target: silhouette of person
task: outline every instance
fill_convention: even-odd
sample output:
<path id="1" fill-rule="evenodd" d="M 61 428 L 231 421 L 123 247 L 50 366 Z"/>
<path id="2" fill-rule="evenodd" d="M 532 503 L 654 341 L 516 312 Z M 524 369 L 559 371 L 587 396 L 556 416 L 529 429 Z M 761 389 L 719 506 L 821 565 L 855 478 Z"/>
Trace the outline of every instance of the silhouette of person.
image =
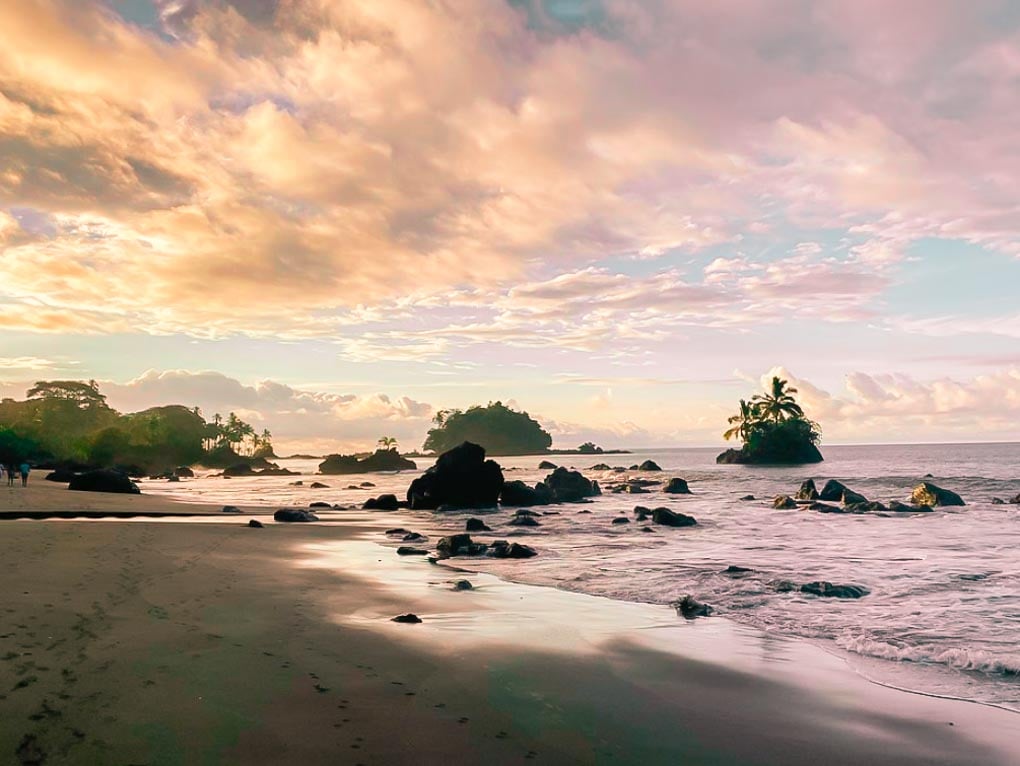
<path id="1" fill-rule="evenodd" d="M 29 464 L 26 460 L 20 464 L 20 475 L 23 488 L 27 486 L 29 474 L 31 469 Z"/>
<path id="2" fill-rule="evenodd" d="M 13 462 L 7 465 L 7 483 L 9 487 L 13 487 L 14 485 L 15 474 L 17 473 L 17 468 Z"/>

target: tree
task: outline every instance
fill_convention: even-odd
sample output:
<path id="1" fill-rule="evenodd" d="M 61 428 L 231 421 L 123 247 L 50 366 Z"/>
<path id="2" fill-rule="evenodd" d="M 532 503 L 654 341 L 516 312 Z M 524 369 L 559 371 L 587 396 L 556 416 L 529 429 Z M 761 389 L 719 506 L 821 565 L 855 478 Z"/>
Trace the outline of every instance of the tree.
<path id="1" fill-rule="evenodd" d="M 588 441 L 580 445 L 576 450 L 581 454 L 599 454 L 603 453 L 603 449 L 592 442 Z"/>
<path id="2" fill-rule="evenodd" d="M 394 437 L 384 436 L 377 440 L 377 446 L 382 449 L 387 450 L 395 449 L 398 444 L 398 440 Z"/>
<path id="3" fill-rule="evenodd" d="M 441 453 L 466 441 L 473 442 L 482 446 L 492 455 L 513 455 L 542 453 L 548 450 L 552 443 L 552 437 L 526 412 L 517 412 L 498 401 L 484 406 L 473 406 L 465 411 L 455 410 L 442 410 L 435 415 L 434 420 L 436 427 L 430 430 L 423 446 L 423 450 Z"/>
<path id="4" fill-rule="evenodd" d="M 101 393 L 96 380 L 91 380 L 86 383 L 81 381 L 37 381 L 26 393 L 26 399 L 38 399 L 61 400 L 74 403 L 79 409 L 108 408 L 105 395 Z"/>
<path id="5" fill-rule="evenodd" d="M 732 425 L 724 434 L 724 438 L 728 440 L 736 438 L 746 442 L 754 425 L 759 419 L 759 414 L 758 409 L 754 403 L 750 403 L 742 398 L 739 403 L 740 410 L 736 415 L 729 417 L 727 422 Z"/>
<path id="6" fill-rule="evenodd" d="M 798 393 L 796 388 L 788 387 L 788 381 L 775 376 L 771 380 L 770 389 L 764 394 L 752 396 L 752 401 L 760 418 L 779 422 L 791 418 L 801 418 L 805 413 L 792 395 Z"/>

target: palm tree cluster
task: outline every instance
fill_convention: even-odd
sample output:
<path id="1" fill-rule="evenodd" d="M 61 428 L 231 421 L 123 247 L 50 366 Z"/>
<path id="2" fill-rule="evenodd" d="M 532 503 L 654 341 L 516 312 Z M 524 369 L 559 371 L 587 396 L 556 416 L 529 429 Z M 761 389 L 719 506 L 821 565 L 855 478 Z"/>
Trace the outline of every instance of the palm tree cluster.
<path id="1" fill-rule="evenodd" d="M 252 425 L 239 418 L 235 413 L 230 412 L 226 420 L 218 412 L 214 416 L 213 421 L 206 426 L 206 435 L 203 446 L 208 452 L 220 447 L 229 446 L 236 454 L 254 456 L 272 447 L 272 435 L 268 429 L 264 429 L 260 436 Z"/>
<path id="2" fill-rule="evenodd" d="M 731 427 L 724 433 L 724 438 L 728 440 L 738 438 L 747 443 L 755 431 L 768 424 L 777 424 L 790 420 L 805 420 L 804 411 L 793 396 L 798 392 L 796 388 L 790 386 L 787 380 L 774 376 L 768 390 L 764 393 L 753 396 L 749 402 L 741 399 L 739 403 L 739 412 L 727 419 Z"/>

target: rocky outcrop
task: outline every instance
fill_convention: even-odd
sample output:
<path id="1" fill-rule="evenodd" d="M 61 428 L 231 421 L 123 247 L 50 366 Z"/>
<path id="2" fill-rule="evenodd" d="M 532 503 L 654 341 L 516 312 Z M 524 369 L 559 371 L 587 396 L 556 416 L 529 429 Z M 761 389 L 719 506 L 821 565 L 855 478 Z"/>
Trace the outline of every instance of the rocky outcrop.
<path id="1" fill-rule="evenodd" d="M 671 478 L 667 484 L 663 489 L 663 492 L 671 494 L 691 494 L 691 492 L 686 481 L 681 478 Z"/>
<path id="2" fill-rule="evenodd" d="M 479 508 L 496 506 L 504 485 L 504 478 L 500 466 L 494 461 L 485 459 L 484 447 L 469 442 L 465 442 L 439 456 L 435 464 L 422 475 L 413 481 L 407 491 L 407 499 L 412 509 L 435 509 L 442 505 L 449 505 L 460 508 Z"/>
<path id="3" fill-rule="evenodd" d="M 813 501 L 819 499 L 819 494 L 812 478 L 804 481 L 795 496 L 795 500 Z"/>
<path id="4" fill-rule="evenodd" d="M 491 528 L 484 523 L 481 519 L 475 518 L 470 518 L 466 520 L 465 527 L 466 531 L 468 532 L 491 531 Z"/>
<path id="5" fill-rule="evenodd" d="M 664 507 L 652 509 L 651 515 L 652 521 L 657 524 L 674 527 L 686 527 L 698 525 L 694 517 L 685 514 L 672 511 Z"/>
<path id="6" fill-rule="evenodd" d="M 140 490 L 127 474 L 109 469 L 100 469 L 85 472 L 77 475 L 69 482 L 68 490 L 81 491 L 134 494 L 140 494 Z"/>
<path id="7" fill-rule="evenodd" d="M 310 511 L 302 509 L 290 509 L 286 508 L 277 510 L 274 514 L 274 520 L 280 522 L 312 522 L 319 521 L 318 517 Z"/>
<path id="8" fill-rule="evenodd" d="M 787 495 L 780 495 L 773 499 L 773 508 L 778 509 L 792 509 L 797 508 L 797 504 L 794 499 Z"/>
<path id="9" fill-rule="evenodd" d="M 847 506 L 858 504 L 865 504 L 870 501 L 864 496 L 847 488 L 845 488 L 841 499 L 844 505 Z"/>
<path id="10" fill-rule="evenodd" d="M 782 453 L 772 453 L 767 450 L 750 451 L 746 446 L 739 449 L 727 449 L 716 457 L 717 464 L 760 464 L 791 465 L 806 464 L 822 462 L 824 458 L 816 446 L 810 443 L 804 443 L 793 450 L 789 450 Z"/>
<path id="11" fill-rule="evenodd" d="M 894 500 L 889 503 L 888 508 L 889 511 L 900 513 L 911 512 L 916 512 L 929 513 L 933 511 L 932 507 L 927 505 L 917 505 L 907 504 Z"/>
<path id="12" fill-rule="evenodd" d="M 509 543 L 503 540 L 499 540 L 492 543 L 489 550 L 489 555 L 495 558 L 524 559 L 533 557 L 538 555 L 536 551 L 529 546 L 516 543 Z"/>
<path id="13" fill-rule="evenodd" d="M 262 528 L 265 526 L 261 522 L 255 519 L 251 519 L 248 523 L 248 528 Z"/>
<path id="14" fill-rule="evenodd" d="M 462 579 L 454 582 L 452 588 L 453 590 L 458 591 L 465 591 L 472 590 L 473 586 L 471 582 L 467 580 Z"/>
<path id="15" fill-rule="evenodd" d="M 539 463 L 538 468 L 540 470 L 553 470 L 557 468 L 557 465 L 547 460 L 544 460 Z"/>
<path id="16" fill-rule="evenodd" d="M 712 607 L 699 601 L 690 595 L 686 595 L 673 605 L 679 615 L 687 619 L 709 616 L 713 611 Z"/>
<path id="17" fill-rule="evenodd" d="M 828 598 L 853 599 L 862 598 L 871 592 L 863 586 L 855 585 L 839 584 L 835 585 L 826 581 L 817 581 L 801 585 L 800 592 Z"/>
<path id="18" fill-rule="evenodd" d="M 364 502 L 362 508 L 367 510 L 395 511 L 399 509 L 400 504 L 396 496 L 392 494 L 383 494 L 374 498 L 370 498 Z"/>
<path id="19" fill-rule="evenodd" d="M 454 556 L 469 555 L 483 555 L 489 547 L 484 544 L 473 542 L 472 538 L 467 534 L 462 533 L 441 538 L 437 544 L 436 549 L 440 558 L 449 558 Z"/>
<path id="20" fill-rule="evenodd" d="M 547 476 L 544 483 L 550 491 L 555 502 L 574 502 L 602 494 L 597 481 L 589 480 L 579 472 L 560 467 Z"/>
<path id="21" fill-rule="evenodd" d="M 519 480 L 504 482 L 500 496 L 500 503 L 505 506 L 517 506 L 526 507 L 549 504 L 553 501 L 552 494 L 547 485 L 541 482 L 532 487 Z"/>
<path id="22" fill-rule="evenodd" d="M 69 483 L 79 474 L 76 472 L 68 469 L 58 468 L 57 469 L 49 473 L 44 477 L 46 481 L 49 481 L 61 483 Z"/>
<path id="23" fill-rule="evenodd" d="M 234 514 L 238 514 L 242 513 L 241 509 L 235 506 L 231 505 L 224 505 L 221 510 L 222 513 Z"/>
<path id="24" fill-rule="evenodd" d="M 226 467 L 221 474 L 225 477 L 234 477 L 251 476 L 256 475 L 256 473 L 249 463 L 239 463 Z"/>
<path id="25" fill-rule="evenodd" d="M 925 481 L 916 486 L 912 493 L 912 503 L 919 505 L 927 505 L 932 507 L 943 506 L 964 506 L 965 504 L 962 498 L 954 492 L 941 488 L 930 482 Z"/>
<path id="26" fill-rule="evenodd" d="M 842 500 L 843 494 L 847 488 L 840 482 L 831 478 L 825 484 L 819 494 L 817 499 L 825 501 L 838 501 Z"/>
<path id="27" fill-rule="evenodd" d="M 641 463 L 637 468 L 638 470 L 645 471 L 661 471 L 662 469 L 653 461 L 649 459 Z"/>
<path id="28" fill-rule="evenodd" d="M 623 517 L 615 517 L 611 522 L 611 524 L 616 525 L 630 524 L 630 519 Z"/>
<path id="29" fill-rule="evenodd" d="M 231 465 L 224 469 L 222 473 L 224 478 L 228 478 L 258 476 L 275 476 L 298 475 L 297 473 L 288 469 L 280 467 L 274 464 L 270 463 L 260 470 L 253 468 L 251 463 L 245 462 Z"/>
<path id="30" fill-rule="evenodd" d="M 308 486 L 312 489 L 318 489 L 329 488 L 329 485 L 315 481 L 317 482 L 313 482 Z"/>
<path id="31" fill-rule="evenodd" d="M 396 449 L 380 449 L 360 460 L 356 455 L 346 455 L 336 454 L 328 455 L 318 466 L 319 473 L 329 475 L 339 475 L 359 473 L 389 471 L 416 470 L 418 466 L 414 462 L 401 456 Z"/>
<path id="32" fill-rule="evenodd" d="M 396 551 L 397 555 L 401 556 L 418 555 L 428 555 L 428 551 L 423 549 L 415 548 L 411 546 L 399 546 Z"/>
<path id="33" fill-rule="evenodd" d="M 418 624 L 424 622 L 421 618 L 412 613 L 406 613 L 392 618 L 391 621 L 398 623 L 409 624 Z"/>
<path id="34" fill-rule="evenodd" d="M 534 527 L 542 526 L 534 517 L 528 515 L 524 515 L 522 516 L 516 516 L 507 523 L 511 526 Z"/>

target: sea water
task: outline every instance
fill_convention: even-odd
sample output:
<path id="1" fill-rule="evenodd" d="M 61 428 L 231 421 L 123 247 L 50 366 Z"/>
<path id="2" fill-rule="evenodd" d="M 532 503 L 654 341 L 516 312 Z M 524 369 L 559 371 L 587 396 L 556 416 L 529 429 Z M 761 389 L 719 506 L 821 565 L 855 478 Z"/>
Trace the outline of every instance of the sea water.
<path id="1" fill-rule="evenodd" d="M 514 539 L 536 548 L 541 555 L 527 560 L 458 559 L 458 566 L 491 572 L 505 578 L 623 600 L 668 605 L 689 594 L 714 607 L 714 614 L 770 632 L 805 638 L 843 656 L 859 671 L 881 683 L 1020 709 L 1020 505 L 991 503 L 1020 494 L 1020 444 L 939 445 L 827 446 L 824 464 L 794 467 L 726 466 L 714 464 L 716 449 L 638 450 L 626 455 L 498 457 L 508 480 L 539 481 L 549 472 L 536 468 L 542 459 L 577 469 L 606 486 L 629 478 L 686 478 L 691 495 L 666 495 L 655 485 L 648 494 L 604 494 L 589 503 L 539 507 L 539 528 L 507 527 L 511 511 L 483 514 L 493 533 L 475 536 Z M 354 506 L 383 491 L 403 495 L 415 472 L 319 477 L 329 488 L 310 490 L 315 461 L 280 461 L 304 476 L 225 479 L 201 477 L 176 483 L 146 482 L 143 489 L 191 500 L 237 504 L 305 506 L 315 500 Z M 909 500 L 911 489 L 929 473 L 930 481 L 960 494 L 968 504 L 923 514 L 872 513 L 855 515 L 772 509 L 771 499 L 777 494 L 793 494 L 804 479 L 813 478 L 819 487 L 832 477 L 874 501 Z M 821 598 L 776 587 L 782 581 L 801 584 L 817 580 L 865 586 L 871 593 L 860 599 Z M 678 529 L 635 521 L 633 508 L 664 506 L 696 517 L 698 526 Z M 424 529 L 463 531 L 465 517 L 483 512 L 416 513 Z M 627 468 L 650 458 L 663 468 L 662 473 L 592 471 L 597 462 Z M 738 575 L 724 573 L 731 564 L 752 570 Z M 627 516 L 632 522 L 613 526 L 613 518 Z M 367 480 L 375 487 L 347 489 Z"/>

